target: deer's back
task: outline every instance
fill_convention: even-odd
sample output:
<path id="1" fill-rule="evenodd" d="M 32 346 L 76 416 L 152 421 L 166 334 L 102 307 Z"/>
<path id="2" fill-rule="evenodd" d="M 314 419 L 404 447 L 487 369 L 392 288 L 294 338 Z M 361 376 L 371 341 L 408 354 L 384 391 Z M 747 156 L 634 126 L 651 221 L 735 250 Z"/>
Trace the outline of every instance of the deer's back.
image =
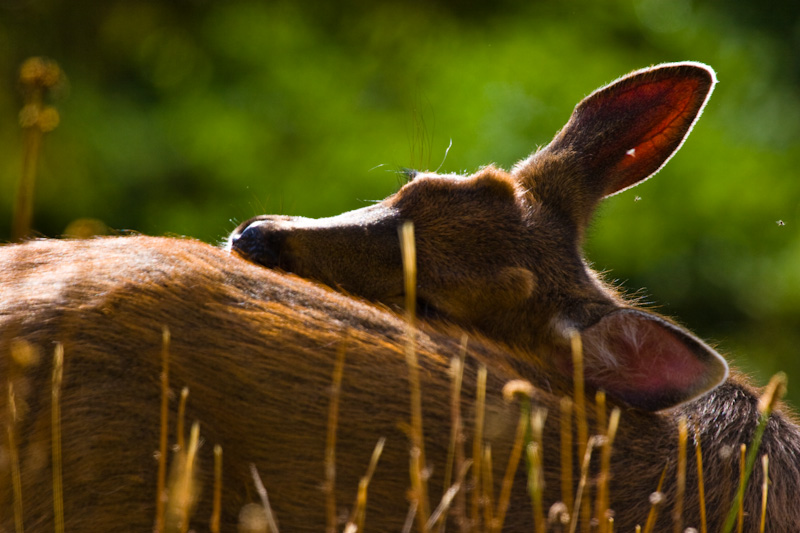
<path id="1" fill-rule="evenodd" d="M 311 283 L 250 265 L 208 245 L 186 240 L 129 237 L 87 241 L 44 241 L 0 248 L 0 375 L 10 376 L 20 420 L 15 423 L 26 525 L 34 531 L 52 520 L 50 452 L 50 360 L 56 342 L 63 343 L 65 352 L 62 413 L 65 514 L 69 530 L 126 530 L 152 527 L 155 502 L 159 421 L 162 326 L 170 330 L 170 386 L 173 394 L 188 385 L 187 421 L 198 420 L 205 443 L 200 454 L 202 495 L 195 516 L 201 530 L 211 511 L 211 446 L 221 444 L 224 454 L 224 509 L 231 528 L 242 505 L 255 498 L 248 466 L 255 463 L 264 480 L 280 523 L 290 531 L 319 531 L 324 525 L 323 461 L 331 378 L 336 354 L 344 342 L 346 353 L 337 448 L 337 500 L 341 508 L 352 508 L 359 477 L 365 472 L 373 446 L 380 436 L 388 441 L 369 491 L 367 527 L 376 531 L 399 530 L 408 510 L 408 437 L 403 428 L 409 417 L 404 323 L 390 312 Z M 624 409 L 612 461 L 611 500 L 620 529 L 645 521 L 649 498 L 665 465 L 672 480 L 677 456 L 676 416 L 683 413 L 700 432 L 706 454 L 707 495 L 712 524 L 718 524 L 738 478 L 737 455 L 725 452 L 750 438 L 758 418 L 753 391 L 733 379 L 709 395 L 673 411 L 653 414 Z M 518 416 L 517 409 L 502 402 L 500 390 L 507 380 L 523 377 L 537 386 L 534 402 L 548 410 L 545 439 L 546 505 L 559 499 L 559 397 L 571 386 L 534 357 L 478 340 L 470 342 L 462 400 L 468 451 L 470 447 L 476 369 L 479 362 L 489 366 L 486 436 L 491 441 L 497 480 L 501 477 Z M 432 466 L 431 493 L 435 504 L 440 493 L 450 429 L 450 358 L 458 354 L 460 338 L 428 329 L 416 340 L 421 372 L 428 463 Z M 778 414 L 772 420 L 763 444 L 771 457 L 772 497 L 767 530 L 785 531 L 798 522 L 796 506 L 790 504 L 798 486 L 798 434 L 795 426 Z M 506 524 L 511 531 L 530 527 L 531 513 L 523 472 L 519 474 Z M 25 339 L 41 358 L 24 369 L 10 362 L 12 339 Z M 761 474 L 755 473 L 747 505 L 752 527 L 757 523 Z M 3 520 L 11 520 L 11 486 L 4 481 L 0 487 Z M 685 523 L 697 525 L 696 496 L 688 496 Z M 176 397 L 171 398 L 171 439 L 174 443 Z M 2 394 L 0 414 L 8 421 L 8 393 Z M 8 460 L 0 462 L 0 479 L 10 479 Z M 695 475 L 690 453 L 689 492 Z M 665 494 L 674 493 L 674 482 L 666 481 Z M 593 409 L 589 411 L 590 427 L 597 429 Z M 662 511 L 662 524 L 670 524 L 669 511 Z"/>

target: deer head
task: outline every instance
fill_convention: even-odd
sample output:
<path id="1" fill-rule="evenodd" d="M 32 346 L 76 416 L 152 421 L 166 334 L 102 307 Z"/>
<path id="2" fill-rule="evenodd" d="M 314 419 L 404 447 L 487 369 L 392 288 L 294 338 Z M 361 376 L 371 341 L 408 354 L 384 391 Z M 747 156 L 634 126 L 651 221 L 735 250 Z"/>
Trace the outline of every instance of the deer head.
<path id="1" fill-rule="evenodd" d="M 588 267 L 580 251 L 584 233 L 599 200 L 641 183 L 658 171 L 680 147 L 704 108 L 716 82 L 714 71 L 703 64 L 684 62 L 638 70 L 592 93 L 577 105 L 569 121 L 548 145 L 516 165 L 510 172 L 489 165 L 469 176 L 416 172 L 398 192 L 377 204 L 325 219 L 263 215 L 244 222 L 230 235 L 228 247 L 257 264 L 294 273 L 392 307 L 401 306 L 404 295 L 398 228 L 404 221 L 413 221 L 418 262 L 418 307 L 420 315 L 448 321 L 537 355 L 559 372 L 571 372 L 568 341 L 571 331 L 581 332 L 585 349 L 587 381 L 634 406 L 654 411 L 693 399 L 725 380 L 728 370 L 724 359 L 701 340 L 666 318 L 632 306 Z"/>

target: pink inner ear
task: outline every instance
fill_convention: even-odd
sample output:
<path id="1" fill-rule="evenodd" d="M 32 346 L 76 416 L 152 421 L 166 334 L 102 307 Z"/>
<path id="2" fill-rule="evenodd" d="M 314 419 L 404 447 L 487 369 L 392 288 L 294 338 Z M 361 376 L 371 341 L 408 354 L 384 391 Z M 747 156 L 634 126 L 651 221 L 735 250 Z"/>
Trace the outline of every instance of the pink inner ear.
<path id="1" fill-rule="evenodd" d="M 616 164 L 612 173 L 620 175 L 619 179 L 607 193 L 611 193 L 628 188 L 660 168 L 673 152 L 677 149 L 688 132 L 687 125 L 694 117 L 694 110 L 689 108 L 693 102 L 692 98 L 695 84 L 685 83 L 664 96 L 659 107 L 661 113 L 652 113 L 652 122 L 643 121 L 635 123 L 628 138 L 638 138 L 635 145 L 628 148 L 625 156 Z"/>
<path id="2" fill-rule="evenodd" d="M 685 71 L 678 69 L 658 69 L 632 75 L 595 92 L 579 104 L 565 132 L 565 138 L 573 137 L 569 142 L 592 155 L 592 163 L 603 178 L 603 195 L 607 196 L 628 188 L 647 178 L 659 170 L 681 145 L 701 111 L 713 85 L 714 79 L 707 70 L 693 68 Z"/>
<path id="3" fill-rule="evenodd" d="M 704 366 L 696 356 L 686 346 L 653 322 L 642 322 L 634 332 L 626 331 L 611 333 L 607 339 L 608 350 L 618 356 L 617 362 L 622 370 L 615 376 L 627 378 L 618 383 L 617 389 L 627 390 L 676 388 L 681 389 L 691 387 L 698 374 L 702 373 Z"/>
<path id="4" fill-rule="evenodd" d="M 589 383 L 640 408 L 651 410 L 662 409 L 691 399 L 714 387 L 727 376 L 727 366 L 719 355 L 700 341 L 678 327 L 660 318 L 641 311 L 621 310 L 605 316 L 601 321 L 583 332 L 585 351 L 586 378 Z"/>

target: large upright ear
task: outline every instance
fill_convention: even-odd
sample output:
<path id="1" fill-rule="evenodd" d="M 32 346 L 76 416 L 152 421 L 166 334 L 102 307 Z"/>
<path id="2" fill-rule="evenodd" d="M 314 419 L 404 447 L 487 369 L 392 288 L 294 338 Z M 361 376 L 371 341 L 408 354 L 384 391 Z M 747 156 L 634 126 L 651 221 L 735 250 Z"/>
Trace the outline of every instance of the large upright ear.
<path id="1" fill-rule="evenodd" d="M 586 382 L 640 409 L 654 411 L 671 407 L 698 397 L 722 383 L 728 376 L 728 365 L 717 352 L 687 331 L 661 317 L 637 309 L 619 309 L 604 316 L 600 321 L 581 332 L 584 350 L 584 368 Z"/>
<path id="2" fill-rule="evenodd" d="M 587 155 L 591 171 L 590 179 L 598 181 L 604 196 L 614 194 L 633 186 L 656 173 L 680 147 L 700 115 L 716 83 L 715 72 L 704 64 L 686 62 L 660 65 L 634 72 L 594 92 L 577 105 L 570 120 L 553 142 L 557 145 L 565 145 L 576 151 Z"/>
<path id="3" fill-rule="evenodd" d="M 709 67 L 699 63 L 684 62 L 659 65 L 634 72 L 592 93 L 577 105 L 569 121 L 548 146 L 516 166 L 514 173 L 532 189 L 542 202 L 560 206 L 582 227 L 587 223 L 596 204 L 602 197 L 614 194 L 633 186 L 656 173 L 680 147 L 700 115 L 716 83 L 715 72 Z"/>

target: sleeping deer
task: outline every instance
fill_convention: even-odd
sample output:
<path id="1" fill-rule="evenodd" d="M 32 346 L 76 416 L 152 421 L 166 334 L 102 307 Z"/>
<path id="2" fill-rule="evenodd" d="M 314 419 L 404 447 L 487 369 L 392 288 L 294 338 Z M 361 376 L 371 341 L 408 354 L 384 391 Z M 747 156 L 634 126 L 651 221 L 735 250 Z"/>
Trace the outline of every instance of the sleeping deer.
<path id="1" fill-rule="evenodd" d="M 556 139 L 508 172 L 489 166 L 468 177 L 422 173 L 380 204 L 323 220 L 264 215 L 240 226 L 229 239 L 230 253 L 195 241 L 137 236 L 78 241 L 38 241 L 0 247 L 0 418 L 10 438 L 0 441 L 0 530 L 13 530 L 15 517 L 32 532 L 51 527 L 54 519 L 49 356 L 58 342 L 64 353 L 61 417 L 64 518 L 67 531 L 123 531 L 151 529 L 155 513 L 163 327 L 169 328 L 170 388 L 189 387 L 186 419 L 199 421 L 206 444 L 199 449 L 197 485 L 202 487 L 191 526 L 205 530 L 212 505 L 212 444 L 224 449 L 222 530 L 234 530 L 240 508 L 256 497 L 249 466 L 254 464 L 267 487 L 274 512 L 283 531 L 319 531 L 326 526 L 325 456 L 331 377 L 338 352 L 346 354 L 339 409 L 335 496 L 338 516 L 346 517 L 376 440 L 387 441 L 369 488 L 366 530 L 400 531 L 408 516 L 410 399 L 406 345 L 412 333 L 396 311 L 405 296 L 398 225 L 413 222 L 417 260 L 419 329 L 413 334 L 421 387 L 427 484 L 434 504 L 443 493 L 451 426 L 451 359 L 463 353 L 462 338 L 468 335 L 460 407 L 464 418 L 462 442 L 469 442 L 477 432 L 491 449 L 496 493 L 515 440 L 519 407 L 502 400 L 502 386 L 513 379 L 531 382 L 533 407 L 547 410 L 543 439 L 544 508 L 565 499 L 559 457 L 562 397 L 574 395 L 572 340 L 582 338 L 588 398 L 601 389 L 621 414 L 611 457 L 609 502 L 618 532 L 646 522 L 651 496 L 666 471 L 657 532 L 674 525 L 701 527 L 695 454 L 689 453 L 685 499 L 677 498 L 678 419 L 687 420 L 689 437 L 702 443 L 708 530 L 720 531 L 739 483 L 738 446 L 751 441 L 759 419 L 758 393 L 709 346 L 669 319 L 630 305 L 586 266 L 579 247 L 596 203 L 653 175 L 680 146 L 702 110 L 716 80 L 710 67 L 680 62 L 637 71 L 585 97 Z M 760 449 L 770 460 L 766 531 L 793 531 L 800 525 L 800 429 L 789 415 L 778 410 L 769 419 Z M 502 527 L 509 532 L 534 529 L 525 468 L 518 468 Z M 743 497 L 745 531 L 759 531 L 763 471 L 757 467 Z M 488 368 L 484 425 L 475 407 L 479 367 Z M 450 519 L 466 531 L 480 529 L 474 514 L 454 512 Z M 589 427 L 594 432 L 606 415 L 588 408 Z M 568 491 L 577 491 L 580 467 L 576 457 Z M 480 488 L 464 482 L 459 490 L 470 495 Z M 422 497 L 412 491 L 410 498 L 420 513 Z M 179 400 L 170 399 L 173 421 Z M 591 525 L 580 515 L 583 531 Z"/>

